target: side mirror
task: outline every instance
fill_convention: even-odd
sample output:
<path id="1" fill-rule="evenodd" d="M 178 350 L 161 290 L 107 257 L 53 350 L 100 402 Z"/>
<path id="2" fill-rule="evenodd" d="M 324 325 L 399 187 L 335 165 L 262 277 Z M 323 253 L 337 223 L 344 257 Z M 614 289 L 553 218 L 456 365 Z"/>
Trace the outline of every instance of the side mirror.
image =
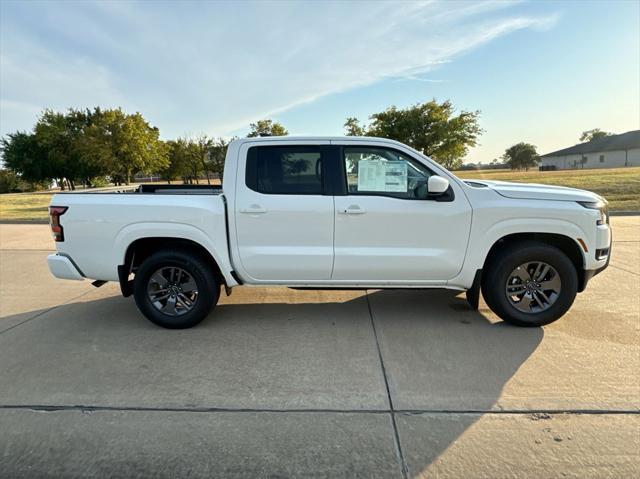
<path id="1" fill-rule="evenodd" d="M 449 188 L 450 184 L 449 180 L 440 176 L 433 175 L 429 177 L 427 187 L 429 196 L 440 195 L 446 192 Z"/>

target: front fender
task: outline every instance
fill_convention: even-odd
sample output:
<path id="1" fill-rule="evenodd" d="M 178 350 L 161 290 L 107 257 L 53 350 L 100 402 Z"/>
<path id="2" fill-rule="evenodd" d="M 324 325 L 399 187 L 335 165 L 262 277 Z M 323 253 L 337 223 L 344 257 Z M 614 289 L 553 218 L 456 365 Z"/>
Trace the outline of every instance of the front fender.
<path id="1" fill-rule="evenodd" d="M 544 233 L 561 235 L 570 238 L 578 247 L 581 252 L 584 266 L 586 262 L 584 252 L 576 238 L 587 239 L 588 235 L 579 225 L 567 220 L 556 219 L 527 218 L 506 219 L 492 224 L 488 229 L 482 230 L 472 227 L 469 250 L 462 270 L 459 275 L 448 282 L 449 285 L 470 289 L 477 271 L 482 268 L 490 250 L 500 239 L 513 234 L 527 234 Z"/>

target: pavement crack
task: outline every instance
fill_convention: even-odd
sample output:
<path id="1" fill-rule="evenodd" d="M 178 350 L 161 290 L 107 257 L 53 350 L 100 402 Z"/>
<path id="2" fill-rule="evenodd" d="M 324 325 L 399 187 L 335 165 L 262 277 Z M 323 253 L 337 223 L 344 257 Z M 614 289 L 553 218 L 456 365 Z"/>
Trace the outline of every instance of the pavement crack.
<path id="1" fill-rule="evenodd" d="M 0 331 L 0 335 L 1 335 L 18 327 L 29 322 L 38 318 L 50 312 L 66 305 L 76 300 L 81 298 L 89 293 L 94 290 L 90 289 L 83 293 L 68 300 L 63 303 L 57 305 L 43 310 L 35 315 L 20 322 L 5 329 Z"/>
<path id="2" fill-rule="evenodd" d="M 213 407 L 125 406 L 127 405 L 117 406 L 82 404 L 69 405 L 43 404 L 0 404 L 0 410 L 27 410 L 41 412 L 54 412 L 65 411 L 88 412 L 108 411 L 119 412 L 164 412 L 171 413 L 175 412 L 196 413 L 258 413 L 295 414 L 376 414 L 417 415 L 421 414 L 444 415 L 451 415 L 455 414 L 464 415 L 520 415 L 524 416 L 537 415 L 640 415 L 640 409 L 513 409 L 491 410 L 472 409 L 462 410 L 422 409 L 404 409 L 400 410 L 380 409 L 336 409 L 314 408 L 235 408 Z"/>
<path id="3" fill-rule="evenodd" d="M 388 377 L 381 349 L 369 296 L 368 290 L 366 290 L 365 294 L 373 332 L 380 364 L 383 375 L 390 410 L 390 414 L 394 435 L 394 439 L 396 448 L 396 452 L 401 468 L 402 478 L 407 479 L 408 477 L 408 468 L 405 461 L 401 443 L 397 426 L 394 407 L 390 389 Z"/>
<path id="4" fill-rule="evenodd" d="M 614 268 L 628 273 L 636 276 L 640 276 L 640 273 L 634 272 L 618 266 L 613 264 L 609 264 L 609 266 Z"/>

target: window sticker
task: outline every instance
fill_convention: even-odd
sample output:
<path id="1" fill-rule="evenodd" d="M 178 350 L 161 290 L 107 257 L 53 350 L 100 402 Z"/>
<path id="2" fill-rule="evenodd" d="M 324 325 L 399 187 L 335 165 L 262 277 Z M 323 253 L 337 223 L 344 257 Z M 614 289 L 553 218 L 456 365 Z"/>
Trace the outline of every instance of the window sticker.
<path id="1" fill-rule="evenodd" d="M 386 161 L 385 164 L 385 191 L 390 192 L 407 192 L 408 174 L 406 161 Z"/>
<path id="2" fill-rule="evenodd" d="M 366 160 L 362 160 L 358 162 L 358 191 L 400 192 L 407 192 L 407 183 L 408 177 L 406 161 Z"/>

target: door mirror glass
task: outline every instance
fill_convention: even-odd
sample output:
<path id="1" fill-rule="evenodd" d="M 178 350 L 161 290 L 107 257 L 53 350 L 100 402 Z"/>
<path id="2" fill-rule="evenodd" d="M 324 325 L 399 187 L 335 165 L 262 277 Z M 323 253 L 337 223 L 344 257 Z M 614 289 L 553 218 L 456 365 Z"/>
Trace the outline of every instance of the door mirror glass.
<path id="1" fill-rule="evenodd" d="M 448 179 L 444 178 L 440 176 L 433 175 L 429 177 L 428 182 L 427 189 L 428 187 L 428 193 L 430 196 L 435 195 L 440 195 L 444 193 L 448 190 L 450 184 Z"/>

